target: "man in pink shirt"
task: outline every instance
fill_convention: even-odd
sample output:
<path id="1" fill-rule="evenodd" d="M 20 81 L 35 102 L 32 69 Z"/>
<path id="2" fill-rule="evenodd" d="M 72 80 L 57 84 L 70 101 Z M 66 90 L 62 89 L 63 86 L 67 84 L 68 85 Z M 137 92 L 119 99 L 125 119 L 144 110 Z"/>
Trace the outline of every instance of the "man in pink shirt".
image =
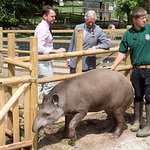
<path id="1" fill-rule="evenodd" d="M 43 17 L 41 22 L 38 25 L 35 30 L 35 35 L 38 39 L 38 52 L 39 56 L 41 54 L 60 53 L 62 53 L 66 51 L 64 48 L 54 49 L 53 46 L 53 37 L 51 32 L 50 31 L 50 25 L 54 23 L 56 15 L 56 13 L 54 9 L 51 6 L 47 5 L 43 7 L 42 14 Z M 39 77 L 44 77 L 53 76 L 53 72 L 52 63 L 51 61 L 39 61 L 38 64 L 38 73 Z M 43 84 L 38 84 L 38 89 L 39 103 L 41 103 L 41 98 L 42 100 L 43 95 L 47 95 L 49 92 L 53 87 L 54 86 L 53 83 L 49 83 L 51 82 Z"/>

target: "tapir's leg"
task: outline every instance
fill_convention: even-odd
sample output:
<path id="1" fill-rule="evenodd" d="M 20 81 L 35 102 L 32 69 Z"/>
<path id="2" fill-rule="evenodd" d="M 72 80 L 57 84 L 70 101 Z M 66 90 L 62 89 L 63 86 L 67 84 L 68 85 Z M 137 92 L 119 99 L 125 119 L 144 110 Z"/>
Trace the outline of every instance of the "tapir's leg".
<path id="1" fill-rule="evenodd" d="M 78 123 L 86 116 L 87 112 L 80 112 L 76 114 L 75 114 L 71 121 L 70 120 L 69 127 L 69 137 L 72 141 L 73 140 L 77 139 L 76 130 L 75 129 Z"/>
<path id="2" fill-rule="evenodd" d="M 70 121 L 72 120 L 73 116 L 71 115 L 65 115 L 65 129 L 68 129 Z"/>
<path id="3" fill-rule="evenodd" d="M 113 135 L 113 138 L 118 138 L 122 133 L 125 128 L 127 128 L 126 121 L 125 123 L 124 113 L 119 109 L 117 109 L 113 111 L 115 117 L 117 122 L 117 126 L 115 131 Z"/>
<path id="4" fill-rule="evenodd" d="M 69 131 L 68 130 L 69 124 L 73 117 L 72 115 L 65 115 L 65 127 L 63 132 L 63 136 L 64 138 L 68 138 L 69 134 L 68 136 L 69 132 L 68 134 Z"/>
<path id="5" fill-rule="evenodd" d="M 108 130 L 108 131 L 112 132 L 110 131 L 114 131 L 114 129 L 115 129 L 117 124 L 116 119 L 116 118 L 113 113 L 114 112 L 110 111 L 105 110 L 105 111 L 107 115 L 106 121 L 107 120 L 109 120 L 110 123 L 111 121 L 111 125 L 109 129 Z"/>

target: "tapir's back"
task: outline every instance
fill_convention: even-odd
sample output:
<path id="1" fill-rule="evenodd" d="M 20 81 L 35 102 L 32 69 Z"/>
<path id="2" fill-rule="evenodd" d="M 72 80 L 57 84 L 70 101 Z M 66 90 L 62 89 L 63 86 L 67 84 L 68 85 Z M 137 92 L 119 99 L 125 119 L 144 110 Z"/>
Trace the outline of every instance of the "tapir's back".
<path id="1" fill-rule="evenodd" d="M 81 107 L 85 105 L 87 106 L 88 104 L 90 108 L 95 110 L 95 111 L 99 109 L 99 106 L 103 107 L 101 108 L 108 107 L 122 107 L 122 106 L 132 102 L 133 98 L 133 89 L 131 84 L 124 75 L 116 71 L 112 71 L 108 69 L 102 69 L 104 68 L 100 69 L 91 70 L 76 77 L 71 78 L 64 81 L 59 84 L 56 89 L 57 93 L 65 103 L 67 105 L 71 108 L 71 106 L 80 108 Z M 78 105 L 81 104 L 83 105 Z"/>

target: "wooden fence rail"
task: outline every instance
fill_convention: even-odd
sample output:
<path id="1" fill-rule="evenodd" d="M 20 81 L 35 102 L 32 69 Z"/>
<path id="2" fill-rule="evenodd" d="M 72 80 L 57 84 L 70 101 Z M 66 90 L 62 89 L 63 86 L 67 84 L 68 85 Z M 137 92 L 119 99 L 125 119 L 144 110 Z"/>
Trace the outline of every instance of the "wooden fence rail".
<path id="1" fill-rule="evenodd" d="M 34 32 L 34 30 L 2 30 L 4 29 L 0 27 L 0 35 L 1 39 L 0 37 L 1 40 L 0 41 L 1 43 L 5 41 L 8 41 L 8 38 L 3 36 L 3 34 L 13 33 L 17 34 L 19 33 L 24 34 L 22 33 L 26 34 L 30 34 L 32 36 Z M 70 43 L 71 35 L 70 37 L 69 35 L 69 40 L 67 39 L 56 39 L 57 35 L 56 37 L 55 34 L 60 34 L 60 36 L 58 36 L 58 37 L 62 37 L 62 34 L 65 38 L 66 37 L 68 37 L 68 36 L 65 35 L 65 36 L 64 35 L 64 34 L 68 34 L 73 32 L 73 30 L 52 30 L 53 34 L 54 33 L 54 43 Z M 124 32 L 127 29 L 114 29 L 116 30 L 108 29 L 104 29 L 104 32 L 109 36 L 113 34 L 114 35 L 115 33 L 115 37 L 121 37 Z M 29 42 L 29 37 L 25 37 L 27 38 L 17 38 L 16 37 L 15 42 Z M 6 53 L 6 49 L 5 49 L 2 47 L 0 47 L 0 52 L 2 52 Z M 112 43 L 113 44 L 117 44 L 119 43 L 118 40 L 112 40 L 111 44 Z M 21 51 L 23 50 L 17 51 L 16 49 L 16 53 L 22 53 L 20 52 L 26 53 L 24 52 L 28 53 L 28 51 Z"/>
<path id="2" fill-rule="evenodd" d="M 8 63 L 8 78 L 0 79 L 0 100 L 1 98 L 0 105 L 0 131 L 1 135 L 0 142 L 0 149 L 17 149 L 21 148 L 28 147 L 32 149 L 37 149 L 37 134 L 32 133 L 32 126 L 34 118 L 35 118 L 38 105 L 37 102 L 37 98 L 38 93 L 37 86 L 38 83 L 51 82 L 58 81 L 73 77 L 78 75 L 82 73 L 82 56 L 94 54 L 95 55 L 100 54 L 117 52 L 119 47 L 110 48 L 109 50 L 105 50 L 101 49 L 93 51 L 82 51 L 82 35 L 82 30 L 77 31 L 77 52 L 67 52 L 63 54 L 56 54 L 38 55 L 37 44 L 37 39 L 31 35 L 30 40 L 30 50 L 29 52 L 30 56 L 18 57 L 14 54 L 16 53 L 15 46 L 16 39 L 14 33 L 18 33 L 19 31 L 13 30 L 9 31 L 9 33 L 4 30 L 3 29 L 2 33 L 8 33 L 8 49 L 5 49 L 9 57 L 4 58 L 4 63 Z M 71 74 L 42 78 L 38 78 L 38 60 L 48 60 L 60 58 L 64 58 L 68 57 L 78 57 L 77 66 L 77 74 Z M 19 113 L 20 109 L 19 106 L 19 100 L 23 100 L 24 106 L 24 125 L 23 123 L 24 134 L 23 139 L 21 139 L 20 130 L 21 130 L 19 122 Z M 117 69 L 121 71 L 124 70 L 126 71 L 126 76 L 129 75 L 129 71 L 132 67 L 130 64 L 129 55 L 127 55 L 125 62 L 126 66 L 119 66 Z M 30 75 L 16 76 L 15 73 L 15 66 L 19 66 L 19 67 L 27 69 Z M 14 141 L 10 144 L 6 144 L 6 134 L 12 135 Z M 8 100 L 6 100 L 5 94 L 5 89 L 7 86 L 7 92 Z M 27 31 L 22 31 L 21 29 L 20 33 L 21 32 L 27 33 Z M 10 118 L 8 112 L 12 113 Z M 22 95 L 23 93 L 23 98 L 18 98 Z M 29 33 L 33 33 L 33 31 L 28 31 Z M 0 45 L 0 49 L 4 46 Z M 1 49 L 0 52 L 3 52 L 3 49 Z M 69 31 L 70 33 L 73 31 Z"/>

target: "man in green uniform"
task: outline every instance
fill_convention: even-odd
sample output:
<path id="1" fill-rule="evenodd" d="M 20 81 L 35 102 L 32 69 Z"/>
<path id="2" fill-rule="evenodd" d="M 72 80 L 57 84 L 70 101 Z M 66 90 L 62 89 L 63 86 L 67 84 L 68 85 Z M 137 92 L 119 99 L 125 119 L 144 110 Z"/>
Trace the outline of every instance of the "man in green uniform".
<path id="1" fill-rule="evenodd" d="M 137 7 L 131 11 L 131 15 L 132 17 L 133 23 L 132 27 L 125 32 L 121 41 L 118 54 L 112 66 L 111 65 L 111 70 L 114 70 L 123 59 L 128 50 L 129 49 L 130 49 L 130 53 L 131 63 L 133 67 L 131 75 L 131 81 L 135 90 L 134 108 L 134 112 L 135 120 L 133 125 L 130 131 L 137 132 L 136 135 L 138 137 L 145 137 L 150 136 L 150 47 L 150 24 L 146 24 L 146 17 L 147 13 L 146 10 L 140 7 Z M 141 122 L 143 106 L 143 102 L 145 102 L 146 114 L 146 123 L 145 127 L 141 129 Z"/>

